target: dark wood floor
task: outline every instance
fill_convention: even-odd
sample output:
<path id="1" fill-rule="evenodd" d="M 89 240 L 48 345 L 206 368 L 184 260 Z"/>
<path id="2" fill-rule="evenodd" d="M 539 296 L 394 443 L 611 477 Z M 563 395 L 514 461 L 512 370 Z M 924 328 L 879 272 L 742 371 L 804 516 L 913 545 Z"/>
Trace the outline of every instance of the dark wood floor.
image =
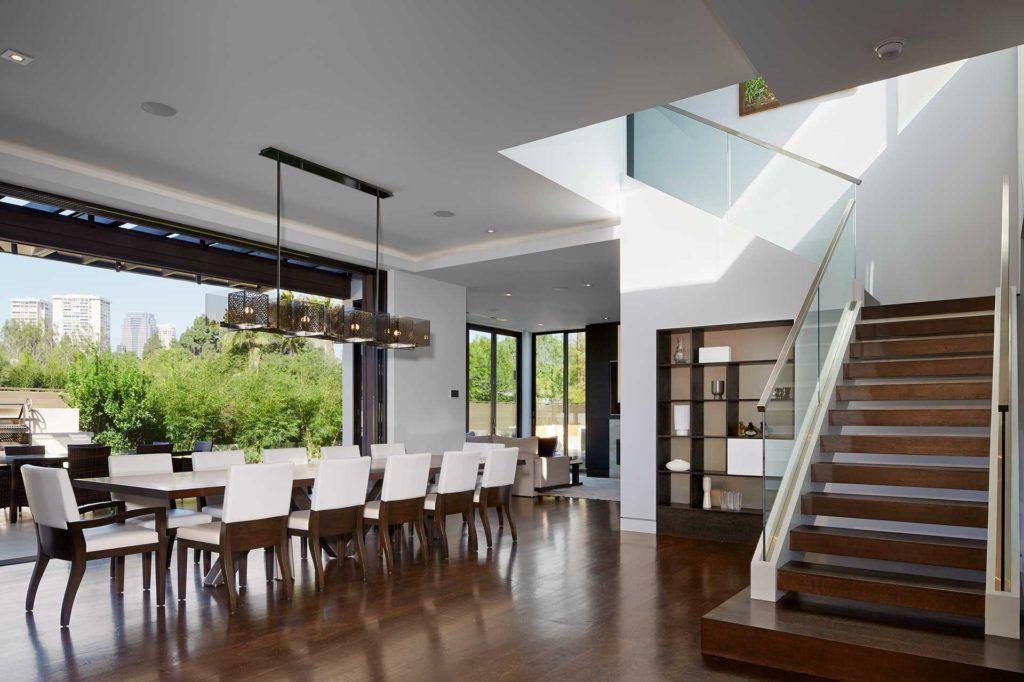
<path id="1" fill-rule="evenodd" d="M 119 679 L 182 677 L 337 679 L 632 679 L 746 679 L 772 676 L 762 669 L 700 657 L 700 617 L 748 584 L 750 548 L 738 545 L 618 533 L 618 503 L 592 500 L 514 498 L 520 542 L 514 546 L 507 531 L 498 534 L 493 552 L 467 553 L 465 538 L 446 561 L 437 560 L 428 567 L 410 562 L 408 549 L 391 579 L 373 565 L 366 583 L 358 579 L 353 561 L 328 563 L 326 593 L 315 592 L 311 562 L 295 559 L 297 579 L 294 601 L 285 602 L 280 587 L 264 581 L 262 558 L 255 552 L 250 560 L 248 589 L 241 593 L 239 610 L 229 618 L 223 590 L 202 589 L 198 567 L 192 567 L 187 603 L 180 604 L 169 594 L 167 609 L 156 609 L 154 596 L 141 591 L 140 559 L 130 558 L 124 596 L 113 594 L 105 561 L 91 564 L 80 589 L 69 631 L 58 628 L 59 604 L 67 574 L 66 566 L 53 561 L 43 580 L 34 614 L 24 614 L 23 601 L 31 565 L 0 567 L 0 622 L 3 680 L 115 676 Z M 458 536 L 454 517 L 448 533 Z"/>

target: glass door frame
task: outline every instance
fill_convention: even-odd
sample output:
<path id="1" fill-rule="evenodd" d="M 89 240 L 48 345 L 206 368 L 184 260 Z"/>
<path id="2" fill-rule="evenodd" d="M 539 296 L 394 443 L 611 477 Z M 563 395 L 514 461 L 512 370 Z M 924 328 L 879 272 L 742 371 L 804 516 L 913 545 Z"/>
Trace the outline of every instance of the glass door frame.
<path id="1" fill-rule="evenodd" d="M 574 334 L 586 334 L 586 328 L 576 328 L 563 330 L 538 332 L 532 333 L 531 372 L 532 380 L 531 415 L 532 433 L 536 436 L 537 422 L 537 378 L 537 363 L 536 340 L 539 336 L 562 335 L 562 372 L 563 434 L 562 439 L 564 456 L 568 456 L 569 446 L 569 411 L 570 407 L 569 394 L 569 335 Z"/>
<path id="2" fill-rule="evenodd" d="M 516 427 L 516 438 L 521 437 L 522 433 L 521 405 L 523 388 L 522 381 L 521 361 L 522 357 L 522 333 L 515 331 L 475 324 L 467 324 L 465 341 L 466 349 L 465 393 L 466 397 L 466 432 L 469 433 L 470 387 L 470 362 L 469 353 L 471 332 L 476 332 L 490 335 L 490 430 L 492 435 L 496 434 L 497 428 L 497 337 L 502 336 L 514 338 L 516 342 L 515 383 L 516 389 L 515 411 Z"/>

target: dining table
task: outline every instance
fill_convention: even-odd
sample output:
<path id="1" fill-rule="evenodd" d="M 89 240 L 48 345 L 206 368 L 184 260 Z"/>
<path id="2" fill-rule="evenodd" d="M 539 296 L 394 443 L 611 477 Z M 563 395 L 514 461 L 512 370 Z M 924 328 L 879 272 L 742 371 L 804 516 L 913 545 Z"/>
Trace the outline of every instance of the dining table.
<path id="1" fill-rule="evenodd" d="M 207 470 L 203 471 L 185 471 L 170 473 L 109 477 L 77 478 L 72 480 L 72 486 L 78 489 L 149 498 L 163 502 L 202 497 L 224 495 L 227 479 L 228 470 Z M 293 505 L 299 509 L 308 508 L 309 502 L 307 491 L 314 483 L 319 462 L 314 461 L 303 465 L 295 465 L 292 473 L 294 490 Z M 374 458 L 371 463 L 369 478 L 371 482 L 381 482 L 384 476 L 387 458 Z M 219 585 L 223 579 L 219 558 L 203 579 L 206 585 Z M 431 454 L 430 476 L 434 477 L 440 472 L 443 454 Z M 483 471 L 485 454 L 481 453 L 480 471 Z M 526 465 L 526 459 L 519 458 L 516 466 Z M 379 483 L 377 489 L 379 495 Z"/>

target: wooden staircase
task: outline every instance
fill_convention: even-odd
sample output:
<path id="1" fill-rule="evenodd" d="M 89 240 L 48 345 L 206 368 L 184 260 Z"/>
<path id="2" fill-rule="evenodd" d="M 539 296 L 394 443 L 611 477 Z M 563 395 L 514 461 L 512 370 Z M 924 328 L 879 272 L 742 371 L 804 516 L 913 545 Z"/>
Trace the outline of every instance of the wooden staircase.
<path id="1" fill-rule="evenodd" d="M 767 604 L 752 601 L 749 612 L 736 598 L 704 617 L 705 653 L 808 672 L 816 670 L 752 658 L 722 645 L 721 634 L 767 637 L 778 654 L 791 634 L 793 648 L 805 647 L 807 639 L 794 634 L 815 618 L 822 618 L 821 629 L 864 634 L 864 641 L 832 641 L 823 633 L 822 651 L 832 655 L 887 656 L 889 635 L 875 637 L 865 614 L 885 614 L 890 629 L 894 612 L 910 621 L 957 618 L 957 626 L 980 637 L 985 611 L 986 526 L 992 388 L 994 297 L 985 297 L 862 308 L 824 434 L 820 436 L 820 459 L 812 463 L 809 474 L 811 485 L 798 501 L 803 523 L 789 531 L 790 561 L 778 567 L 776 586 L 789 595 L 775 606 L 778 620 L 752 617 Z M 836 620 L 856 609 L 859 624 L 838 626 Z M 910 660 L 902 650 L 888 661 L 897 668 Z M 825 662 L 816 674 L 841 676 Z M 919 659 L 907 671 L 931 669 Z M 976 671 L 986 670 L 982 656 L 978 656 Z M 813 604 L 813 610 L 800 615 L 801 605 Z M 934 651 L 943 652 L 945 645 L 936 638 Z"/>
<path id="2" fill-rule="evenodd" d="M 984 616 L 985 528 L 987 524 L 987 500 L 994 299 L 989 297 L 864 308 L 843 372 L 843 384 L 837 388 L 838 407 L 828 415 L 832 433 L 820 437 L 822 461 L 812 464 L 811 477 L 815 489 L 801 498 L 800 512 L 815 521 L 791 531 L 790 548 L 806 557 L 779 567 L 778 588 L 783 590 L 976 617 Z M 950 568 L 946 576 L 921 566 Z"/>

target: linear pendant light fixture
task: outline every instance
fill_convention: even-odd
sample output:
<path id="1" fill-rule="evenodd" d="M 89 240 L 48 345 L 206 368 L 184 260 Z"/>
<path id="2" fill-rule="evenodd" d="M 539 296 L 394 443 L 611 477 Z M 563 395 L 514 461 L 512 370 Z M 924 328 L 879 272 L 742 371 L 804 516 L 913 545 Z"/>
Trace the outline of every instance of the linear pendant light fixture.
<path id="1" fill-rule="evenodd" d="M 380 291 L 381 199 L 393 197 L 392 192 L 341 172 L 268 146 L 259 154 L 276 162 L 277 297 L 272 303 L 268 294 L 239 291 L 228 294 L 226 302 L 222 296 L 207 295 L 207 317 L 213 322 L 227 328 L 274 332 L 293 336 L 318 338 L 347 343 L 366 343 L 383 348 L 401 349 L 430 346 L 430 321 L 380 312 Z M 281 164 L 290 166 L 374 196 L 376 201 L 375 291 L 370 310 L 344 307 L 305 298 L 299 298 L 281 289 L 282 250 L 281 245 Z"/>

